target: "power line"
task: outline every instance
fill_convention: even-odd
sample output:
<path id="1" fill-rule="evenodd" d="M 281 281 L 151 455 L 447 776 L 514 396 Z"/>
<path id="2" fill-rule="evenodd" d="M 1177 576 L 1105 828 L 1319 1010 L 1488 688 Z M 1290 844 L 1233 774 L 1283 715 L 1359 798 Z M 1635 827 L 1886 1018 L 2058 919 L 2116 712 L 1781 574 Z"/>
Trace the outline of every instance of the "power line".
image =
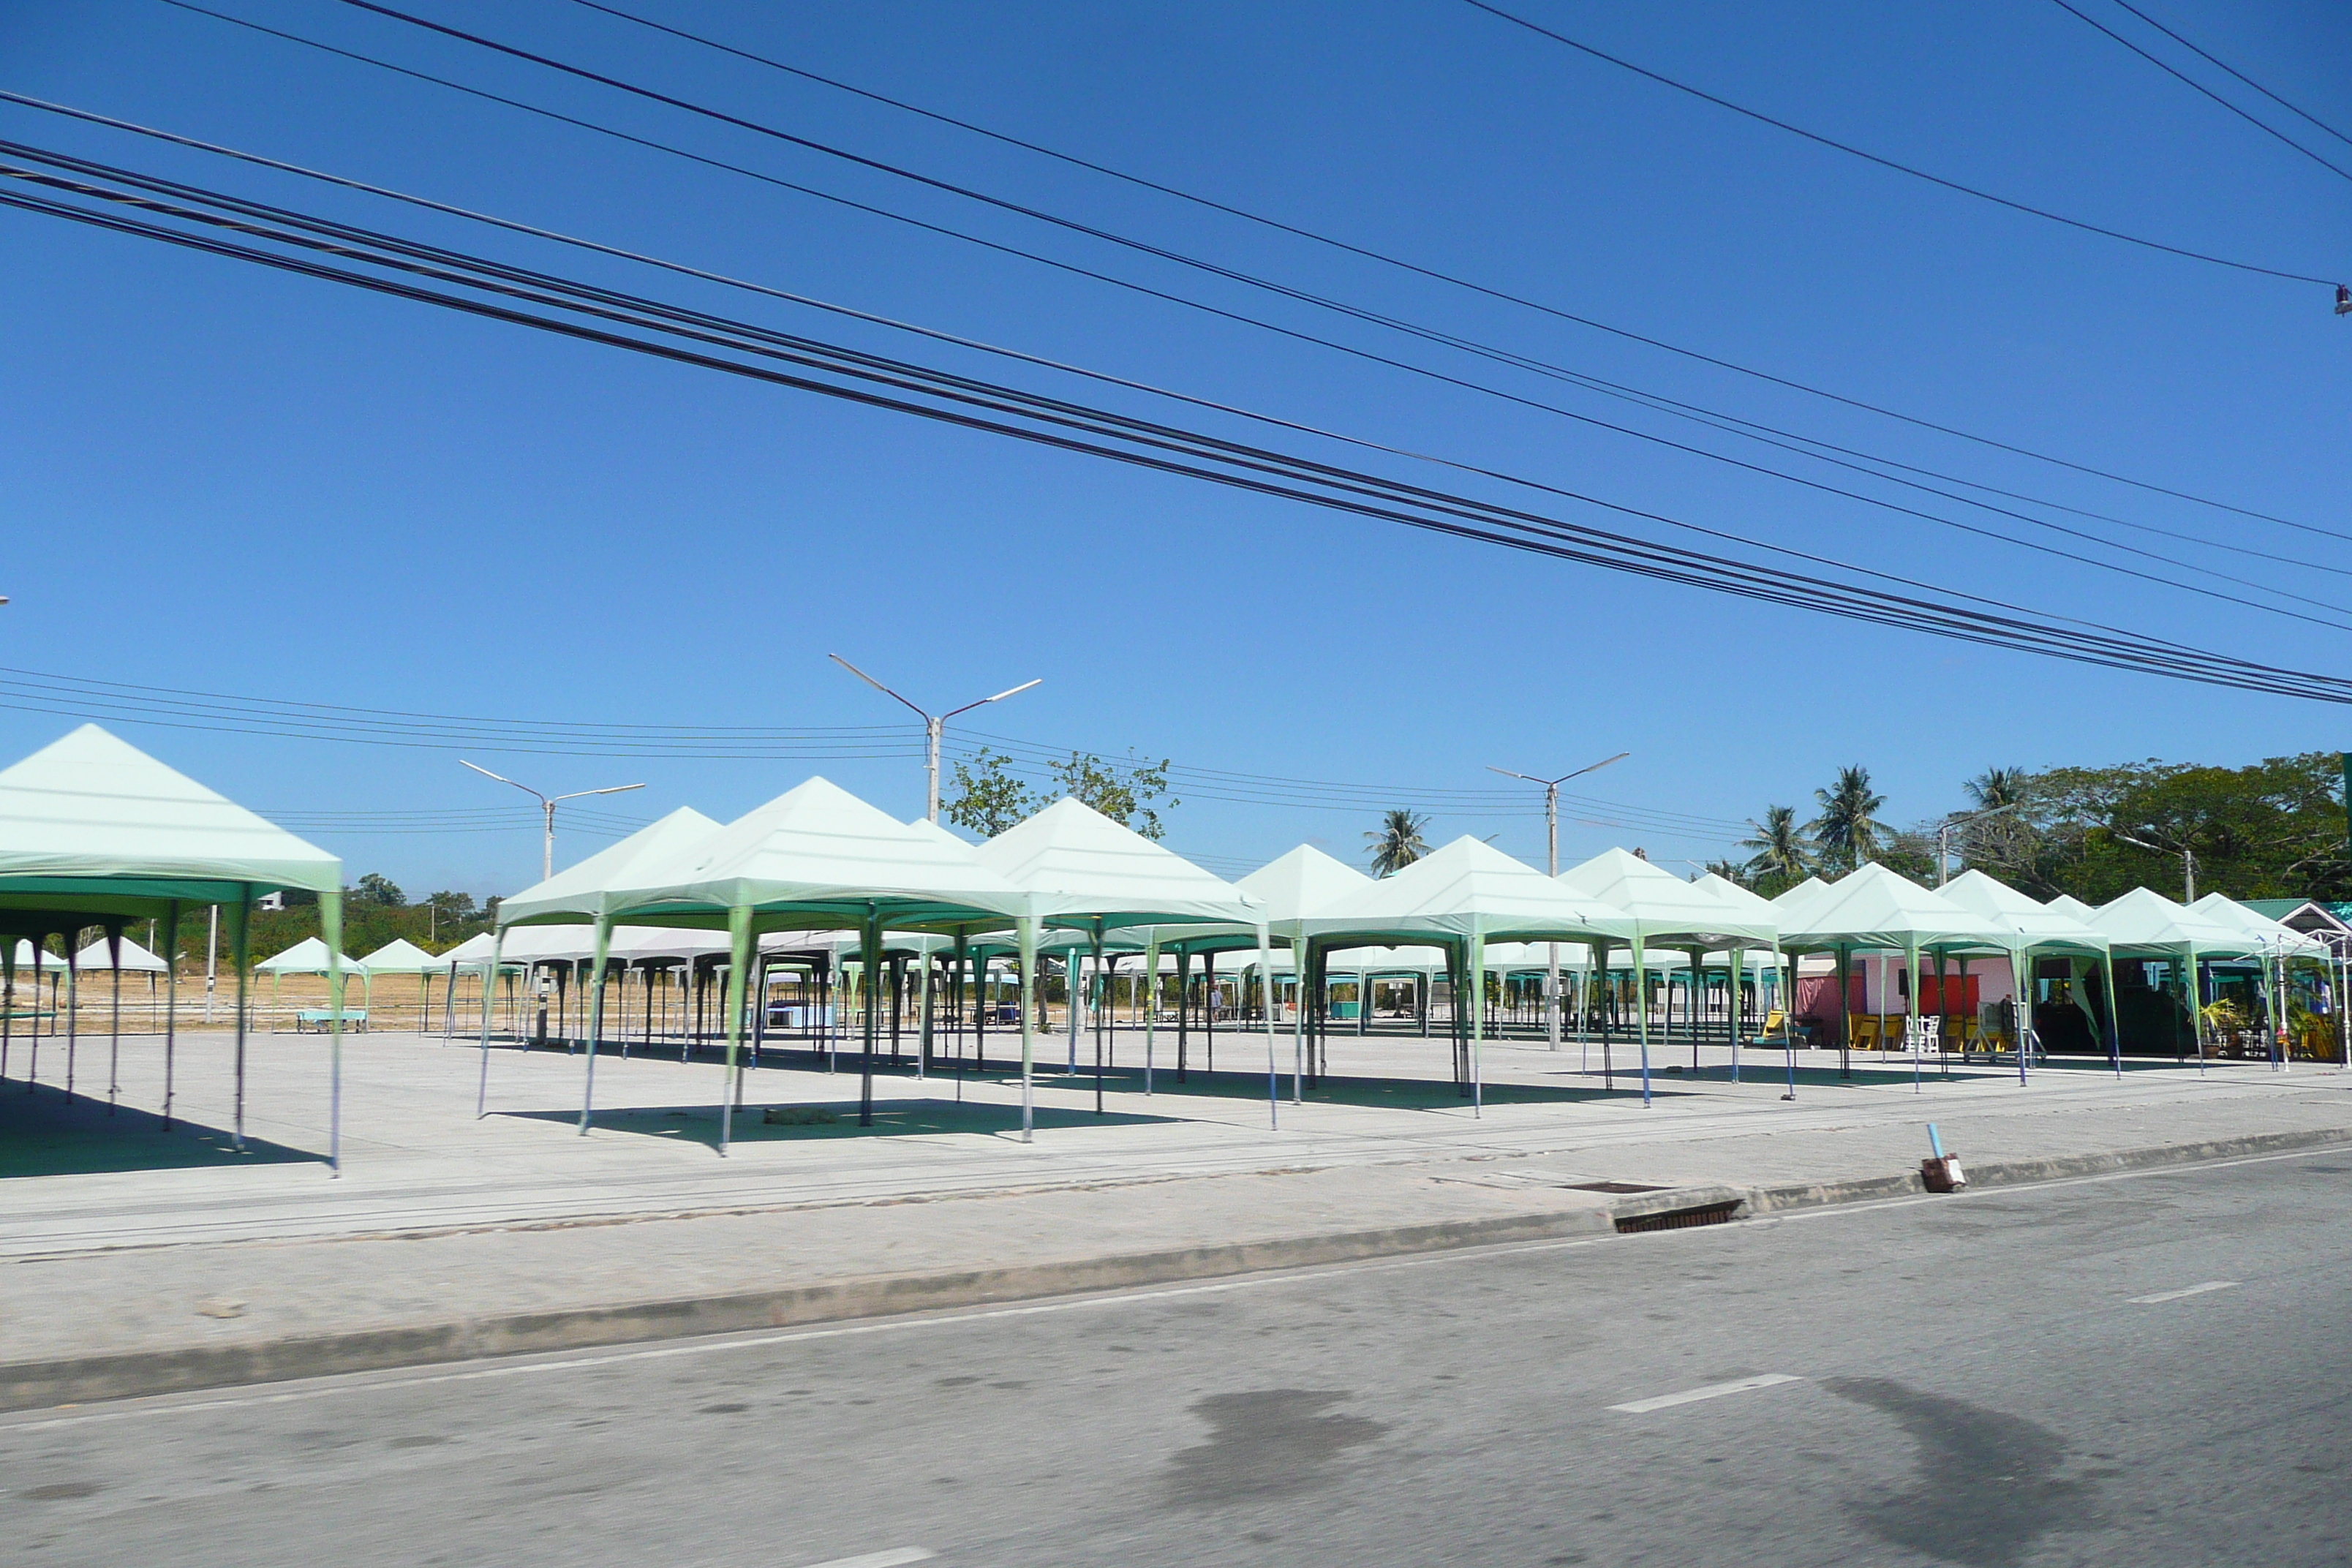
<path id="1" fill-rule="evenodd" d="M 2236 658 L 2066 617 L 2061 622 L 1966 607 L 1992 600 L 1920 586 L 1929 596 L 1868 590 L 1827 577 L 1793 583 L 1775 568 L 1516 509 L 818 342 L 383 236 L 383 249 L 352 237 L 329 240 L 161 202 L 152 196 L 16 168 L 16 179 L 229 230 L 295 250 L 288 254 L 19 192 L 0 195 L 4 205 L 690 365 L 1310 505 L 1738 596 L 2081 662 L 2331 701 L 2352 701 L 2352 680 Z M 1558 492 L 1624 517 L 1732 538 L 1654 511 L 1562 490 Z M 1891 575 L 1780 547 L 1740 543 L 1884 581 Z M 445 292 L 403 279 L 412 275 L 488 293 L 490 299 Z M 393 271 L 390 278 L 309 258 L 318 252 Z M 352 226 L 301 218 L 311 234 L 365 237 Z M 794 369 L 743 362 L 710 349 L 751 354 Z M 587 317 L 584 321 L 516 308 L 531 304 Z M 149 186 L 192 189 L 140 175 Z"/>
<path id="2" fill-rule="evenodd" d="M 1873 164 L 1956 193 L 2062 226 L 2158 252 L 2251 274 L 2334 288 L 2338 280 L 2305 275 L 2179 247 L 2082 220 L 1952 180 L 1809 130 L 1657 72 L 1482 0 L 1463 0 L 1464 4 L 1605 63 L 1748 119 Z M 363 5 L 367 0 L 344 0 L 346 4 Z"/>
<path id="3" fill-rule="evenodd" d="M 2352 182 L 2352 174 L 2283 132 L 2128 38 L 2086 14 L 2066 0 L 2053 0 L 2053 4 L 2122 47 L 2180 81 L 2206 98 L 2337 176 Z"/>
<path id="4" fill-rule="evenodd" d="M 2115 0 L 2121 8 L 2245 85 L 2348 146 L 2352 146 L 2352 137 L 2341 132 L 2204 49 L 2177 31 L 2125 0 Z"/>
<path id="5" fill-rule="evenodd" d="M 1654 444 L 1661 444 L 1689 454 L 1735 465 L 1754 468 L 1754 471 L 1796 483 L 1812 483 L 1769 467 L 1740 465 L 1738 459 L 1706 449 L 1678 444 L 1653 434 L 1613 424 L 1535 399 L 1137 282 L 1118 276 L 876 205 L 195 5 L 193 0 L 163 0 L 164 4 L 320 51 L 726 172 L 824 202 L 1143 296 Z M 1026 216 L 1142 253 L 1177 263 L 1298 301 L 1635 404 L 1769 446 L 1778 446 L 1817 460 L 1836 463 L 1822 455 L 1823 450 L 1936 479 L 1998 496 L 2208 548 L 2295 565 L 2299 570 L 2310 563 L 2287 560 L 2250 547 L 2168 530 L 2011 491 L 1777 428 L 1550 363 L 1513 350 L 1500 348 L 1429 328 L 924 176 L 778 132 L 769 132 L 796 143 L 899 174 L 904 177 Z M 2142 490 L 2325 537 L 2352 541 L 2350 534 L 2194 495 L 2005 443 L 1815 388 L 1432 271 L 1426 275 L 1695 360 L 1931 431 Z M 586 246 L 704 279 L 795 300 L 796 302 L 977 349 L 1019 358 L 1032 363 L 1052 363 L 1006 349 L 605 247 L 581 241 L 185 138 L 18 96 L 3 95 L 30 106 L 106 122 L 152 135 L 566 242 Z M 2044 529 L 2057 526 L 2046 521 L 1989 505 L 1971 497 L 1961 498 L 1866 468 L 1859 470 L 1885 480 L 2020 519 Z M 1108 382 L 1134 385 L 1121 379 L 1063 364 L 1055 368 Z M 2229 580 L 2288 597 L 2300 596 L 2237 577 Z M 1890 505 L 1874 498 L 1833 489 L 1833 492 L 1873 505 Z M 1948 526 L 1965 527 L 1930 514 L 1914 514 Z M 1769 437 L 1774 436 L 1802 444 L 1801 447 L 1788 447 Z M 2352 576 L 2341 568 L 2321 565 L 2318 570 Z M 2012 543 L 2024 543 L 2001 533 L 1989 535 Z M 1187 197 L 1226 211 L 1218 204 L 1205 198 Z M 1289 226 L 1271 219 L 1257 219 L 1280 229 Z M 1325 241 L 1344 249 L 1357 248 L 1337 240 Z M 1427 271 L 1404 262 L 1394 263 L 1410 270 Z M 1067 160 L 1088 168 L 1097 167 L 1083 160 Z M 1150 188 L 1165 188 L 1143 180 L 1136 181 Z M 575 68 L 556 64 L 553 68 L 563 71 Z M 729 46 L 714 44 L 711 47 L 733 51 Z M 778 69 L 795 70 L 797 68 L 778 65 Z M 417 25 L 428 27 L 438 26 L 420 21 Z M 913 110 L 913 112 L 929 114 L 930 110 Z M 608 81 L 589 72 L 593 79 Z M 1065 157 L 1064 154 L 1048 153 L 1048 156 Z M 485 45 L 503 50 L 505 46 Z M 695 110 L 717 115 L 715 110 Z M 732 117 L 717 116 L 733 121 Z M 982 130 L 980 133 L 996 135 Z"/>

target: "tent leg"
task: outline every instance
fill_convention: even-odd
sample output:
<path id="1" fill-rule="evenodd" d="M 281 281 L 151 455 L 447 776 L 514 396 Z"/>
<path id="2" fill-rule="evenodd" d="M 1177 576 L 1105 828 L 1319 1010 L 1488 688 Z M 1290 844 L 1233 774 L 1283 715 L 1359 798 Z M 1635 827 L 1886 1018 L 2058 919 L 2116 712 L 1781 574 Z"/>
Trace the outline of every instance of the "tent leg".
<path id="1" fill-rule="evenodd" d="M 167 968 L 164 1008 L 165 1079 L 163 1104 L 163 1130 L 170 1131 L 173 1120 L 175 1064 L 176 1011 L 180 903 L 174 900 L 169 906 L 163 924 L 163 940 Z"/>
<path id="2" fill-rule="evenodd" d="M 1270 1115 L 1270 1129 L 1278 1130 L 1278 1070 L 1276 1055 L 1276 1030 L 1272 1005 L 1270 931 L 1262 925 L 1258 930 L 1260 969 L 1265 1003 L 1263 1013 L 1267 1051 Z"/>
<path id="3" fill-rule="evenodd" d="M 1022 1037 L 1022 1142 L 1031 1142 L 1034 1135 L 1034 1033 L 1036 922 L 1034 916 L 1023 916 L 1015 921 L 1020 957 L 1019 998 Z"/>
<path id="4" fill-rule="evenodd" d="M 579 1128 L 579 1135 L 585 1136 L 592 1126 L 593 1079 L 604 1016 L 604 989 L 612 926 L 609 915 L 600 915 L 595 921 L 591 981 L 591 997 L 588 1012 L 587 1058 L 583 1078 L 583 1099 Z"/>
<path id="5" fill-rule="evenodd" d="M 344 986 L 341 949 L 341 891 L 321 890 L 318 897 L 322 937 L 328 948 L 329 1023 L 331 1035 L 330 1152 L 331 1173 L 341 1176 L 340 1143 L 341 1069 Z"/>
<path id="6" fill-rule="evenodd" d="M 487 1083 L 495 994 L 500 971 L 499 962 L 503 941 L 503 928 L 494 927 L 493 944 L 483 975 L 481 1011 L 479 1081 L 478 1087 L 478 1121 L 486 1115 Z"/>
<path id="7" fill-rule="evenodd" d="M 68 1060 L 64 1089 L 67 1100 L 70 1101 L 74 1095 L 78 1041 L 79 983 L 78 955 L 74 948 L 80 933 L 78 930 L 69 933 L 66 942 L 67 1037 Z"/>
<path id="8" fill-rule="evenodd" d="M 110 1081 L 108 1115 L 115 1115 L 119 1096 L 119 1054 L 121 1015 L 121 928 L 110 928 L 108 932 L 111 972 L 110 1037 Z"/>
<path id="9" fill-rule="evenodd" d="M 1641 1060 L 1642 1101 L 1646 1110 L 1652 1105 L 1652 1089 L 1649 1053 L 1648 1013 L 1643 944 L 1637 931 L 1632 945 L 1633 962 L 1634 998 Z"/>
<path id="10" fill-rule="evenodd" d="M 253 890 L 249 884 L 243 889 L 231 935 L 232 961 L 236 972 L 236 1008 L 234 1057 L 235 1087 L 234 1091 L 233 1146 L 241 1152 L 244 1147 L 244 1125 L 246 1046 L 248 1013 L 249 936 Z"/>
<path id="11" fill-rule="evenodd" d="M 753 945 L 751 925 L 751 911 L 747 905 L 730 909 L 730 965 L 723 994 L 726 1015 L 724 1075 L 719 1109 L 719 1154 L 724 1158 L 730 1150 L 737 1086 L 736 1079 L 746 979 Z"/>
<path id="12" fill-rule="evenodd" d="M 1154 1061 L 1157 1006 L 1160 997 L 1158 958 L 1158 942 L 1156 929 L 1147 939 L 1145 975 L 1144 984 L 1147 996 L 1144 1016 L 1145 1038 L 1145 1092 L 1148 1099 L 1154 1094 Z"/>
<path id="13" fill-rule="evenodd" d="M 1473 1008 L 1469 1048 L 1474 1119 L 1483 1118 L 1482 1043 L 1484 1029 L 1484 938 L 1474 930 L 1470 942 L 1470 961 L 1468 965 L 1475 989 L 1476 1002 Z"/>
<path id="14" fill-rule="evenodd" d="M 1098 1117 L 1103 1113 L 1105 1032 L 1111 1002 L 1110 981 L 1106 975 L 1101 946 L 1101 922 L 1097 920 L 1092 947 L 1093 980 L 1102 993 L 1094 997 L 1091 1016 L 1095 1062 L 1095 1112 Z"/>

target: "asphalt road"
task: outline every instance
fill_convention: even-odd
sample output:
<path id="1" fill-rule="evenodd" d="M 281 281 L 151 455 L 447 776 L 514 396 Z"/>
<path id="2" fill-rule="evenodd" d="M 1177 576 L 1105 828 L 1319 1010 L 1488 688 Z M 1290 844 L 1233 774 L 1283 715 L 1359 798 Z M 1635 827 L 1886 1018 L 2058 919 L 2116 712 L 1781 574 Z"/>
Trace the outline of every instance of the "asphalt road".
<path id="1" fill-rule="evenodd" d="M 1810 1215 L 1731 1226 L 1432 1258 L 892 1321 L 0 1417 L 0 1560 L 45 1563 L 761 1564 L 1046 1564 L 2088 1563 L 2257 1565 L 2352 1561 L 2352 1157 L 2325 1154 Z M 1746 1387 L 1659 1408 L 1613 1409 L 1727 1383 Z"/>

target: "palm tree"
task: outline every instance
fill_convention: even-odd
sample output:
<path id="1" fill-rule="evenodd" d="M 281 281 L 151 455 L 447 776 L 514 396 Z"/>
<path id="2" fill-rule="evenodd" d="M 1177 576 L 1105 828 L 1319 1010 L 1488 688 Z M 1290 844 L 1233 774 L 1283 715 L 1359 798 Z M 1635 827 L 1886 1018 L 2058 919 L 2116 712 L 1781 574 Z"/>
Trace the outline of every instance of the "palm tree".
<path id="1" fill-rule="evenodd" d="M 1763 822 L 1748 821 L 1754 835 L 1738 845 L 1754 852 L 1744 867 L 1748 876 L 1755 879 L 1778 878 L 1792 885 L 1810 873 L 1811 867 L 1811 847 L 1795 817 L 1793 805 L 1769 805 Z"/>
<path id="2" fill-rule="evenodd" d="M 1867 769 L 1858 765 L 1842 767 L 1832 788 L 1814 792 L 1822 812 L 1807 827 L 1825 854 L 1849 871 L 1876 858 L 1883 848 L 1884 827 L 1874 816 L 1885 804 L 1885 797 L 1872 791 Z"/>
<path id="3" fill-rule="evenodd" d="M 2002 815 L 1972 820 L 1962 828 L 1961 852 L 1966 858 L 1985 860 L 2012 868 L 2021 867 L 2032 859 L 2037 837 L 2036 826 L 2030 821 L 2031 777 L 2021 767 L 1990 767 L 1963 786 L 1977 812 L 2000 811 Z"/>
<path id="4" fill-rule="evenodd" d="M 2027 773 L 2022 768 L 1996 766 L 1988 768 L 1974 779 L 1967 781 L 1964 787 L 1973 805 L 1979 810 L 1989 810 L 2019 805 L 2027 798 Z"/>
<path id="5" fill-rule="evenodd" d="M 1429 851 L 1422 832 L 1430 820 L 1425 815 L 1401 808 L 1384 812 L 1381 827 L 1363 835 L 1372 847 L 1370 868 L 1375 876 L 1387 877 L 1417 860 Z"/>

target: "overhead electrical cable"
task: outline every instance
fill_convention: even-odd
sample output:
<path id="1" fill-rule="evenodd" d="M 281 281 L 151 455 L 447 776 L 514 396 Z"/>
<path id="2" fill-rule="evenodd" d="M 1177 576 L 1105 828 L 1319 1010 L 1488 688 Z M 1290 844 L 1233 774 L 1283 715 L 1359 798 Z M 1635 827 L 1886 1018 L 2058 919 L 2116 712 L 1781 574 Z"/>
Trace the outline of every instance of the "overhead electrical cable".
<path id="1" fill-rule="evenodd" d="M 575 298 L 618 303 L 627 306 L 653 305 L 637 296 L 624 295 L 612 290 L 593 289 L 543 273 L 486 261 L 436 247 L 423 246 L 353 226 L 291 213 L 287 209 L 205 191 L 200 187 L 121 170 L 92 161 L 27 147 L 21 143 L 0 142 L 0 148 L 84 174 L 99 174 L 127 180 L 147 191 L 164 193 L 185 198 L 212 202 L 242 215 L 259 215 L 292 222 L 315 233 L 363 243 L 386 243 L 394 246 L 408 256 L 492 268 L 503 279 L 554 287 Z M 798 349 L 813 342 L 697 311 L 684 311 L 671 306 L 652 306 L 672 321 L 695 325 L 715 325 L 731 332 L 751 333 L 782 346 Z M 1913 580 L 1865 569 L 1853 568 L 1811 553 L 1748 540 L 1738 541 L 1809 563 L 1864 571 L 1864 574 L 1908 587 L 1927 586 Z M 1452 462 L 1446 459 L 1426 459 L 1569 499 L 1588 501 L 1592 500 L 1580 492 L 1488 469 Z M 1699 528 L 1696 525 L 1644 512 L 1635 514 L 1728 541 L 1736 537 Z M 177 215 L 199 221 L 242 228 L 242 225 L 216 215 L 199 214 L 182 209 Z M 1263 418 L 1289 429 L 1321 435 L 1328 434 L 1289 422 L 1272 420 L 1270 416 L 1250 415 L 1246 411 L 1228 410 L 1242 413 L 1245 417 Z M 1331 437 L 1394 455 L 1421 456 L 1343 437 Z M 900 362 L 885 360 L 877 356 L 866 356 L 871 363 L 899 371 L 908 368 Z M 2249 604 L 2249 606 L 2297 619 L 2316 620 L 2290 611 Z M 2241 602 L 2215 591 L 2193 588 L 2189 590 L 2210 596 Z M 64 187 L 105 195 L 96 188 L 68 184 Z M 2130 569 L 2107 565 L 2105 569 L 2120 572 L 2127 575 L 2147 576 Z M 1959 596 L 1992 605 L 1996 601 L 1964 595 Z M 985 383 L 971 382 L 968 384 L 1001 391 Z M 849 353 L 835 349 L 834 345 L 822 345 L 829 352 Z M 1055 404 L 1058 407 L 1077 408 L 1082 405 Z M 2070 554 L 2032 545 L 2054 554 Z M 2076 625 L 2092 626 L 2095 623 L 2076 621 Z M 1951 524 L 1967 531 L 1969 525 Z M 478 285 L 479 279 L 467 279 Z M 2336 623 L 2317 622 L 2325 626 Z M 1876 503 L 1891 507 L 1892 503 Z"/>
<path id="2" fill-rule="evenodd" d="M 31 169 L 0 170 L 11 179 L 225 229 L 289 248 L 291 254 L 13 189 L 0 195 L 8 205 L 670 361 L 1336 510 L 1743 597 L 2083 662 L 2336 702 L 2352 701 L 2352 680 L 2212 652 L 2072 618 L 2040 620 L 1979 597 L 1921 586 L 1927 596 L 1886 593 L 1824 576 L 1792 582 L 1779 569 L 1726 555 L 1714 555 L 1153 422 L 646 300 L 624 309 L 614 291 L 558 279 L 532 287 L 509 280 L 520 270 L 476 258 L 425 263 L 415 257 L 459 254 L 407 241 L 383 250 L 175 205 L 137 190 L 108 189 Z M 1787 558 L 1813 559 L 1831 570 L 1887 581 L 1892 575 L 1750 541 L 1600 497 L 1572 498 L 1624 517 L 1692 530 Z M 319 253 L 392 272 L 389 277 L 316 259 Z M 419 278 L 492 297 L 425 288 Z M 310 218 L 315 231 L 349 229 Z M 541 315 L 520 305 L 548 308 L 570 315 Z M 775 363 L 746 363 L 737 353 Z"/>
<path id="3" fill-rule="evenodd" d="M 1577 499 L 1573 493 L 1486 468 L 1347 437 L 1242 409 L 1123 378 L 1113 377 L 945 333 L 750 282 L 499 218 L 332 175 L 328 175 L 205 143 L 193 143 L 202 148 L 302 174 L 435 210 L 604 254 L 662 268 L 698 278 L 915 332 L 939 340 L 1079 374 L 1205 407 L 1379 450 L 1390 455 L 1405 456 Z M 1480 385 L 1378 354 L 1334 344 L 1347 352 L 1475 390 L 1537 409 L 1550 412 L 1747 471 L 1968 533 L 2200 596 L 2338 630 L 2352 630 L 2352 624 L 2252 600 L 2195 582 L 2188 582 L 2029 540 L 1801 476 L 1578 414 L 1549 404 Z M 319 231 L 373 243 L 386 242 L 388 236 L 346 225 L 324 225 L 282 207 L 224 195 L 199 187 L 136 174 L 114 166 L 1 140 L 0 149 L 78 172 L 134 182 L 149 190 L 228 205 L 239 212 L 277 221 L 294 221 Z M 1847 463 L 1812 452 L 1804 455 L 1984 510 L 2112 550 L 2176 565 L 2183 563 L 2021 512 Z M 2206 569 L 2204 574 L 2340 615 L 2342 606 L 2258 582 Z M 0 99 L 112 124 L 121 129 L 146 130 L 12 93 L 0 92 Z M 515 269 L 509 275 L 537 283 L 550 282 L 549 275 Z M 445 258 L 457 254 L 427 247 L 414 253 Z M 194 140 L 157 132 L 162 138 L 187 145 Z"/>
<path id="4" fill-rule="evenodd" d="M 2337 176 L 2352 182 L 2352 173 L 2296 141 L 2146 48 L 2064 0 L 2052 0 L 2054 5 L 2117 44 L 2180 81 L 2211 101 Z"/>
<path id="5" fill-rule="evenodd" d="M 1647 432 L 1628 429 L 1559 406 L 226 14 L 187 0 L 162 0 L 164 5 L 887 220 L 1228 321 L 1647 441 L 1665 441 Z M 1764 440 L 1759 430 L 1989 493 L 2199 545 L 2278 561 L 2281 558 L 2247 547 L 2113 517 L 1856 451 L 1561 367 L 1513 352 L 1416 324 L 912 174 L 907 176 L 1151 256 L 1752 439 Z M 2352 541 L 2352 534 L 2211 500 L 2010 445 L 1790 381 L 1515 297 L 1496 296 L 1660 349 L 1940 434 L 2149 492 L 2327 538 Z M 86 116 L 88 111 L 67 111 L 60 107 L 18 97 L 17 101 Z M 1889 482 L 1904 483 L 1893 475 L 1879 475 Z M 1729 461 L 1705 450 L 1696 453 Z M 1010 353 L 982 345 L 987 353 Z M 898 323 L 904 330 L 929 331 Z"/>
<path id="6" fill-rule="evenodd" d="M 2114 482 L 2226 511 L 2276 522 L 2284 520 L 2105 471 L 1885 407 L 1712 355 L 1435 268 L 994 129 L 595 0 L 573 0 L 582 7 L 978 136 L 1403 271 L 1714 367 L 1933 432 Z M 2083 513 L 2129 527 L 2145 527 L 2095 513 Z M 1996 490 L 2017 500 L 2032 499 Z"/>
<path id="7" fill-rule="evenodd" d="M 1874 165 L 1958 194 L 2074 229 L 2179 258 L 2246 273 L 2334 289 L 2338 280 L 2226 258 L 2146 237 L 2076 218 L 1945 177 L 1807 129 L 1660 73 L 1483 0 L 1462 0 L 1463 4 L 1594 58 L 1750 120 Z M 344 0 L 345 4 L 368 5 L 368 0 Z"/>
<path id="8" fill-rule="evenodd" d="M 2352 147 L 2352 138 L 2338 131 L 2201 47 L 2179 33 L 2126 0 L 2114 0 L 2121 8 L 2248 87 L 2340 142 Z"/>

